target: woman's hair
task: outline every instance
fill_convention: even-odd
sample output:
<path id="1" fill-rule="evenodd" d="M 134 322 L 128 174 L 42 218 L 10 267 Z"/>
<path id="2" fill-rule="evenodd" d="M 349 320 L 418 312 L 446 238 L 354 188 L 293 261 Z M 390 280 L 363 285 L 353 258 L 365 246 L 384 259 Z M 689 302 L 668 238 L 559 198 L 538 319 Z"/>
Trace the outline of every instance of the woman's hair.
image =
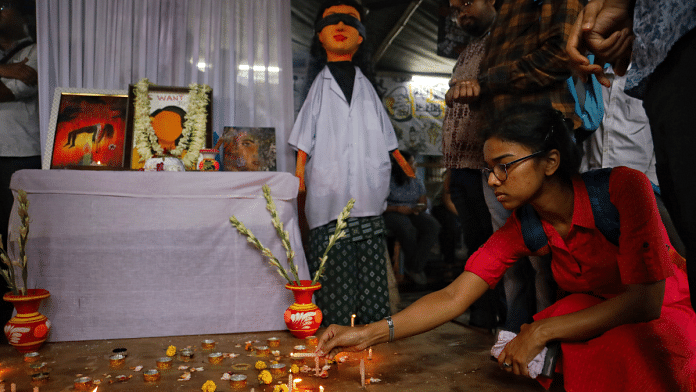
<path id="1" fill-rule="evenodd" d="M 560 154 L 560 165 L 556 172 L 564 181 L 570 181 L 573 176 L 579 173 L 579 169 L 583 153 L 572 138 L 572 122 L 564 118 L 562 113 L 549 106 L 526 104 L 520 104 L 500 113 L 494 118 L 490 126 L 484 129 L 481 133 L 482 141 L 494 137 L 501 140 L 520 144 L 526 146 L 534 152 L 539 151 L 549 151 L 556 148 Z"/>
<path id="2" fill-rule="evenodd" d="M 399 164 L 394 157 L 390 155 L 391 163 L 391 175 L 395 183 L 400 186 L 406 184 L 410 179 L 403 170 Z M 413 156 L 409 151 L 400 151 L 400 152 L 407 164 Z"/>
<path id="3" fill-rule="evenodd" d="M 307 73 L 306 84 L 303 89 L 303 100 L 307 94 L 312 83 L 327 63 L 327 55 L 325 50 L 320 41 L 316 32 L 314 32 L 312 42 L 310 49 L 310 60 Z M 353 56 L 352 61 L 354 65 L 359 67 L 362 72 L 373 85 L 375 84 L 375 75 L 371 60 L 371 48 L 367 37 L 363 37 L 363 41 L 360 45 L 357 51 Z M 359 13 L 361 22 L 365 24 L 365 12 L 364 7 L 354 0 L 327 0 L 322 3 L 317 13 L 314 21 L 314 25 L 323 18 L 323 14 L 325 10 L 333 6 L 340 5 L 346 5 L 355 8 Z"/>

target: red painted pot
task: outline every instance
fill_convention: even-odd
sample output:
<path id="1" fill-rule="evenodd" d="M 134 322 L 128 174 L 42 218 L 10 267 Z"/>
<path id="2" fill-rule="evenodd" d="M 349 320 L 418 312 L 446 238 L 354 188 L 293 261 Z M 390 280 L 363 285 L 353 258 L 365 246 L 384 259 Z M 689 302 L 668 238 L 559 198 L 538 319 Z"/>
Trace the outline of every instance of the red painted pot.
<path id="1" fill-rule="evenodd" d="M 320 283 L 312 285 L 310 280 L 300 280 L 301 286 L 286 283 L 285 287 L 293 292 L 295 301 L 284 313 L 284 320 L 288 328 L 293 335 L 298 338 L 303 338 L 314 335 L 320 326 L 323 318 L 322 312 L 315 304 L 311 302 L 313 293 L 322 287 Z"/>
<path id="2" fill-rule="evenodd" d="M 11 292 L 4 295 L 3 300 L 12 303 L 18 313 L 4 326 L 4 331 L 10 344 L 15 347 L 18 351 L 24 353 L 37 351 L 47 338 L 51 325 L 46 316 L 39 313 L 38 309 L 42 300 L 50 296 L 49 290 L 41 289 L 29 289 L 27 295 L 13 295 Z"/>

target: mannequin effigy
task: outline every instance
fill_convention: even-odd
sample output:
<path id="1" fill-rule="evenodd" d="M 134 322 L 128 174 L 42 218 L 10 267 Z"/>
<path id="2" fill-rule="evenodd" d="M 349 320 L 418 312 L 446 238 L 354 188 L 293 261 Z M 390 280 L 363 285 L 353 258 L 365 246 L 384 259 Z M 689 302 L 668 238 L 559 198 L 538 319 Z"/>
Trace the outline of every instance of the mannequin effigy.
<path id="1" fill-rule="evenodd" d="M 398 143 L 389 118 L 372 84 L 363 71 L 368 63 L 360 52 L 366 33 L 362 24 L 363 8 L 353 0 L 331 0 L 323 3 L 315 21 L 315 46 L 324 56 L 326 63 L 314 80 L 298 116 L 289 139 L 289 144 L 298 151 L 296 175 L 300 180 L 300 193 L 306 192 L 306 218 L 310 230 L 307 248 L 309 269 L 313 273 L 318 268 L 319 260 L 335 227 L 335 220 L 350 198 L 356 199 L 348 225 L 348 236 L 340 240 L 329 253 L 325 274 L 320 281 L 323 287 L 315 293 L 315 301 L 324 314 L 324 326 L 333 323 L 347 325 L 355 313 L 359 323 L 379 320 L 390 314 L 385 255 L 384 223 L 381 215 L 386 207 L 391 166 L 389 156 L 390 152 L 411 177 L 415 175 L 398 150 Z"/>

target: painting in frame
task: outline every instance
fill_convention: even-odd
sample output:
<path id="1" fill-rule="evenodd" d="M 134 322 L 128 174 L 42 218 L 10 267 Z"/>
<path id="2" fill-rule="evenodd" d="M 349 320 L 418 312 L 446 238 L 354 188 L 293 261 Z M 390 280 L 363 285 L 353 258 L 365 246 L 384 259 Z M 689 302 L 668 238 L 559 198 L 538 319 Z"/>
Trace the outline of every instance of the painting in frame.
<path id="1" fill-rule="evenodd" d="M 167 150 L 173 150 L 181 135 L 184 127 L 185 117 L 188 106 L 189 88 L 185 87 L 162 86 L 150 85 L 148 89 L 148 95 L 150 99 L 150 117 L 160 145 Z M 128 164 L 131 169 L 136 170 L 143 168 L 144 164 L 135 146 L 134 127 L 135 99 L 135 86 L 130 84 L 128 92 L 128 107 L 126 141 L 129 160 Z M 205 146 L 202 148 L 210 148 L 212 144 L 212 89 L 208 94 Z"/>
<path id="2" fill-rule="evenodd" d="M 42 165 L 43 169 L 106 169 L 117 170 L 127 168 L 126 133 L 126 125 L 128 102 L 128 96 L 126 90 L 100 90 L 73 88 L 56 88 L 55 90 L 46 143 L 46 152 Z"/>
<path id="3" fill-rule="evenodd" d="M 216 142 L 214 149 L 220 151 L 222 166 L 224 171 L 276 171 L 276 141 L 275 128 L 269 127 L 238 127 L 228 126 L 223 128 L 222 134 Z"/>

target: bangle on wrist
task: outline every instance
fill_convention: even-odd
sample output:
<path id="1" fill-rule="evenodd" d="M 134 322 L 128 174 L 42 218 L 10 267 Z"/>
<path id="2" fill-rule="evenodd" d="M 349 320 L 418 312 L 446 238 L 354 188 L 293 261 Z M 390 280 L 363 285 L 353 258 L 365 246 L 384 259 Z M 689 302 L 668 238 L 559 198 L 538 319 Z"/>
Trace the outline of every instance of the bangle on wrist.
<path id="1" fill-rule="evenodd" d="M 384 318 L 387 322 L 389 330 L 389 338 L 388 342 L 392 342 L 394 339 L 394 325 L 391 316 L 388 316 Z"/>

